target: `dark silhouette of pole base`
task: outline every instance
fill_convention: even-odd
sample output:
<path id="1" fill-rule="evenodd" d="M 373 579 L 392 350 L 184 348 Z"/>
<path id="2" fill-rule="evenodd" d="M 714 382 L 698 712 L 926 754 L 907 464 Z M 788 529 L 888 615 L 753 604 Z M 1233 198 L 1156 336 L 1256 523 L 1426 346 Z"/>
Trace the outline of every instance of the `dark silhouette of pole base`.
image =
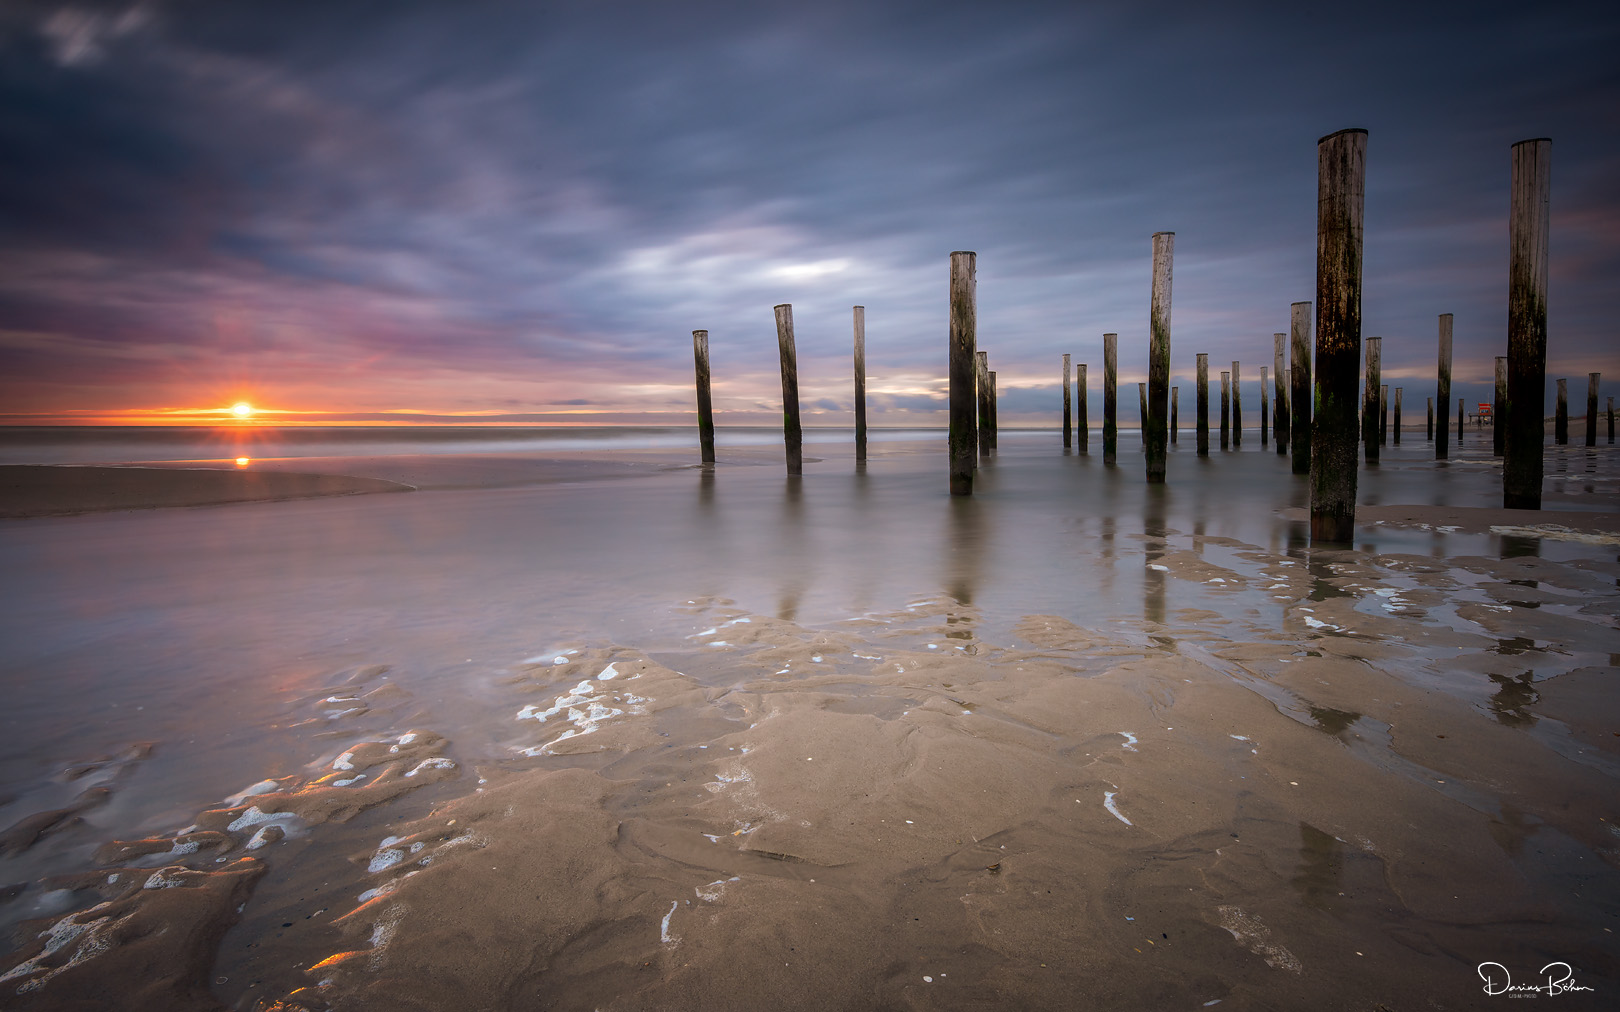
<path id="1" fill-rule="evenodd" d="M 1509 273 L 1507 430 L 1504 451 L 1503 476 L 1504 507 L 1539 510 L 1541 503 L 1544 433 L 1548 258 L 1551 140 L 1540 138 L 1515 143 L 1511 148 L 1510 253 Z"/>
<path id="2" fill-rule="evenodd" d="M 1568 437 L 1567 381 L 1561 378 L 1556 381 L 1555 429 L 1554 438 L 1556 445 L 1568 445 Z"/>
<path id="3" fill-rule="evenodd" d="M 711 373 L 707 330 L 693 330 L 693 340 L 696 380 L 696 393 L 701 462 L 712 465 L 716 460 L 714 446 L 714 427 L 711 396 Z"/>
<path id="4" fill-rule="evenodd" d="M 1076 366 L 1076 432 L 1078 453 L 1089 454 L 1089 424 L 1087 394 L 1087 364 L 1083 363 Z"/>
<path id="5" fill-rule="evenodd" d="M 803 466 L 802 437 L 792 310 L 791 304 L 782 304 L 774 307 L 778 334 L 783 404 L 784 430 L 787 473 L 791 475 L 801 475 Z"/>
<path id="6" fill-rule="evenodd" d="M 867 458 L 867 422 L 866 418 L 864 306 L 854 306 L 853 311 L 853 337 L 856 462 L 864 462 Z"/>
<path id="7" fill-rule="evenodd" d="M 1348 545 L 1353 540 L 1356 496 L 1357 386 L 1361 346 L 1361 296 L 1366 130 L 1346 129 L 1319 139 L 1319 195 L 1318 200 L 1315 389 L 1311 455 L 1311 542 Z"/>
<path id="8" fill-rule="evenodd" d="M 1585 446 L 1595 447 L 1597 435 L 1597 408 L 1601 374 L 1597 372 L 1589 373 L 1589 382 L 1587 396 L 1585 439 Z"/>
<path id="9" fill-rule="evenodd" d="M 1260 407 L 1259 411 L 1260 427 L 1260 444 L 1263 448 L 1269 445 L 1269 396 L 1267 387 L 1268 373 L 1268 367 L 1262 366 L 1260 370 Z"/>
<path id="10" fill-rule="evenodd" d="M 1109 467 L 1115 465 L 1117 456 L 1117 334 L 1104 334 L 1104 410 L 1103 433 L 1104 465 Z"/>
<path id="11" fill-rule="evenodd" d="M 1070 449 L 1072 444 L 1071 399 L 1070 378 L 1071 354 L 1062 354 L 1062 394 L 1063 416 L 1062 426 L 1063 446 L 1065 450 Z"/>
<path id="12" fill-rule="evenodd" d="M 1171 445 L 1177 444 L 1178 434 L 1178 426 L 1179 386 L 1172 386 L 1170 390 L 1169 441 Z"/>
<path id="13" fill-rule="evenodd" d="M 1148 380 L 1145 386 L 1145 401 L 1143 413 L 1143 435 L 1146 458 L 1146 479 L 1149 484 L 1160 484 L 1166 480 L 1171 340 L 1171 311 L 1174 232 L 1159 232 L 1152 235 L 1152 280 L 1150 306 L 1150 338 Z"/>
<path id="14" fill-rule="evenodd" d="M 1377 463 L 1380 455 L 1379 420 L 1381 365 L 1381 337 L 1369 337 L 1364 341 L 1365 369 L 1361 421 L 1361 440 L 1364 449 L 1365 461 L 1369 464 Z"/>
<path id="15" fill-rule="evenodd" d="M 972 495 L 977 435 L 974 423 L 975 393 L 974 375 L 976 351 L 976 253 L 969 251 L 955 251 L 950 259 L 949 310 L 949 455 L 950 494 Z"/>
<path id="16" fill-rule="evenodd" d="M 1196 451 L 1198 456 L 1205 457 L 1209 456 L 1209 406 L 1208 383 L 1208 353 L 1197 353 L 1196 358 Z"/>
<path id="17" fill-rule="evenodd" d="M 1397 387 L 1394 392 L 1392 438 L 1393 444 L 1398 446 L 1401 442 L 1402 414 L 1402 396 L 1403 388 Z"/>
<path id="18" fill-rule="evenodd" d="M 1220 447 L 1223 451 L 1230 449 L 1231 371 L 1221 371 L 1220 376 L 1221 383 L 1220 422 L 1219 436 L 1220 442 Z"/>
<path id="19" fill-rule="evenodd" d="M 1231 377 L 1231 408 L 1232 446 L 1237 449 L 1241 445 L 1242 433 L 1240 398 L 1240 364 L 1235 360 L 1232 364 Z"/>
<path id="20" fill-rule="evenodd" d="M 1439 315 L 1438 333 L 1439 349 L 1437 380 L 1437 392 L 1435 400 L 1440 416 L 1439 424 L 1435 432 L 1435 460 L 1447 459 L 1449 454 L 1447 427 L 1444 417 L 1450 402 L 1453 323 L 1453 315 L 1448 313 Z"/>
<path id="21" fill-rule="evenodd" d="M 1495 379 L 1492 412 L 1493 434 L 1493 456 L 1502 457 L 1505 453 L 1507 386 L 1507 356 L 1499 356 L 1494 359 Z"/>

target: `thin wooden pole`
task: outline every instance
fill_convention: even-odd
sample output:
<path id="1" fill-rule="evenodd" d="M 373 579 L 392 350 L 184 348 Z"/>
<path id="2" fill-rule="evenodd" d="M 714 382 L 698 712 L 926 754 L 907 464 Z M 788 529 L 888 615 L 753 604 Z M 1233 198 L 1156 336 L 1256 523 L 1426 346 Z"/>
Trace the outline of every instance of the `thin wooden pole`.
<path id="1" fill-rule="evenodd" d="M 1079 453 L 1089 454 L 1089 425 L 1087 395 L 1087 364 L 1081 363 L 1076 366 L 1076 431 Z"/>
<path id="2" fill-rule="evenodd" d="M 1597 430 L 1597 408 L 1601 374 L 1593 371 L 1589 376 L 1589 382 L 1587 396 L 1585 446 L 1592 447 L 1596 446 Z"/>
<path id="3" fill-rule="evenodd" d="M 1392 430 L 1393 444 L 1398 446 L 1401 442 L 1402 410 L 1402 394 L 1403 388 L 1397 387 L 1394 392 L 1394 416 Z"/>
<path id="4" fill-rule="evenodd" d="M 1106 467 L 1116 464 L 1117 452 L 1117 334 L 1104 334 L 1104 412 L 1103 431 L 1104 463 Z"/>
<path id="5" fill-rule="evenodd" d="M 1379 392 L 1378 442 L 1381 447 L 1388 444 L 1388 434 L 1389 388 L 1387 384 L 1380 384 Z"/>
<path id="6" fill-rule="evenodd" d="M 1434 402 L 1434 397 L 1431 396 L 1427 398 L 1427 409 L 1426 440 L 1432 442 L 1434 438 L 1434 421 L 1435 417 Z"/>
<path id="7" fill-rule="evenodd" d="M 1150 309 L 1150 338 L 1148 380 L 1146 385 L 1143 425 L 1144 448 L 1146 455 L 1146 479 L 1149 484 L 1159 484 L 1166 481 L 1171 335 L 1172 279 L 1175 234 L 1171 232 L 1157 232 L 1152 237 L 1152 279 Z"/>
<path id="8" fill-rule="evenodd" d="M 1177 443 L 1178 429 L 1179 385 L 1173 385 L 1170 389 L 1170 410 L 1169 433 L 1169 442 L 1173 445 Z"/>
<path id="9" fill-rule="evenodd" d="M 1198 456 L 1208 457 L 1209 453 L 1209 406 L 1208 383 L 1208 353 L 1197 353 L 1196 359 L 1196 451 Z"/>
<path id="10" fill-rule="evenodd" d="M 1449 454 L 1447 427 L 1443 418 L 1450 401 L 1452 354 L 1453 314 L 1447 313 L 1439 315 L 1438 334 L 1439 350 L 1437 376 L 1437 391 L 1435 401 L 1442 417 L 1441 422 L 1435 432 L 1435 460 L 1447 459 Z"/>
<path id="11" fill-rule="evenodd" d="M 802 475 L 802 438 L 795 346 L 791 303 L 775 306 L 775 314 L 779 343 L 787 474 Z"/>
<path id="12" fill-rule="evenodd" d="M 1494 392 L 1492 412 L 1493 418 L 1493 455 L 1499 457 L 1504 456 L 1507 425 L 1506 420 L 1508 361 L 1506 356 L 1497 356 L 1494 360 Z"/>
<path id="13" fill-rule="evenodd" d="M 1234 448 L 1240 447 L 1242 438 L 1242 428 L 1240 400 L 1240 365 L 1238 361 L 1233 361 L 1231 373 L 1231 409 L 1232 443 Z"/>
<path id="14" fill-rule="evenodd" d="M 1267 388 L 1268 374 L 1268 367 L 1260 366 L 1260 408 L 1259 412 L 1260 426 L 1260 443 L 1263 448 L 1268 445 L 1269 406 L 1269 393 Z"/>
<path id="15" fill-rule="evenodd" d="M 1615 441 L 1614 404 L 1614 398 L 1611 396 L 1607 398 L 1607 442 L 1612 445 Z"/>
<path id="16" fill-rule="evenodd" d="M 1274 354 L 1273 369 L 1274 387 L 1273 410 L 1273 433 L 1276 444 L 1276 451 L 1280 456 L 1288 453 L 1290 439 L 1287 374 L 1286 365 L 1286 347 L 1287 337 L 1286 333 L 1276 333 L 1274 337 Z"/>
<path id="17" fill-rule="evenodd" d="M 1231 388 L 1231 371 L 1221 371 L 1220 376 L 1221 383 L 1220 422 L 1219 436 L 1221 449 L 1226 450 L 1230 448 L 1230 410 Z"/>
<path id="18" fill-rule="evenodd" d="M 1349 128 L 1319 139 L 1318 261 L 1317 268 L 1315 388 L 1311 459 L 1311 542 L 1347 544 L 1353 541 L 1356 493 L 1356 392 L 1361 340 L 1361 289 L 1366 130 Z"/>
<path id="19" fill-rule="evenodd" d="M 1567 379 L 1559 378 L 1556 382 L 1555 435 L 1555 445 L 1568 445 L 1568 437 Z"/>
<path id="20" fill-rule="evenodd" d="M 988 372 L 989 382 L 989 432 L 990 444 L 992 451 L 998 450 L 998 419 L 997 372 L 992 370 Z"/>
<path id="21" fill-rule="evenodd" d="M 1461 448 L 1466 415 L 1466 402 L 1464 398 L 1458 398 L 1458 415 L 1457 434 L 1458 446 Z"/>
<path id="22" fill-rule="evenodd" d="M 975 353 L 975 379 L 977 394 L 977 425 L 978 435 L 977 444 L 978 456 L 990 456 L 992 439 L 990 433 L 990 395 L 989 373 L 987 352 L 980 350 Z"/>
<path id="23" fill-rule="evenodd" d="M 1063 415 L 1062 429 L 1064 450 L 1071 448 L 1072 440 L 1070 371 L 1071 365 L 1071 354 L 1062 354 L 1062 393 Z"/>
<path id="24" fill-rule="evenodd" d="M 1291 473 L 1305 475 L 1310 473 L 1312 430 L 1312 371 L 1311 367 L 1312 335 L 1312 302 L 1296 302 L 1290 306 L 1290 360 L 1289 375 L 1290 439 Z"/>
<path id="25" fill-rule="evenodd" d="M 976 457 L 976 433 L 974 423 L 974 363 L 976 348 L 976 254 L 971 251 L 955 251 L 950 256 L 949 321 L 949 413 L 950 489 L 951 495 L 971 495 Z"/>
<path id="26" fill-rule="evenodd" d="M 1381 367 L 1381 338 L 1371 337 L 1364 340 L 1365 374 L 1361 415 L 1361 440 L 1364 446 L 1365 459 L 1367 463 L 1376 463 L 1379 459 L 1379 414 Z"/>
<path id="27" fill-rule="evenodd" d="M 853 306 L 853 335 L 855 418 L 855 445 L 857 462 L 864 462 L 867 458 L 867 429 L 865 383 L 865 361 L 864 306 Z"/>
<path id="28" fill-rule="evenodd" d="M 707 330 L 693 330 L 693 340 L 696 380 L 696 395 L 701 458 L 702 463 L 711 464 L 716 460 L 714 446 L 714 427 L 711 394 L 711 371 Z"/>
<path id="29" fill-rule="evenodd" d="M 1509 367 L 1507 409 L 1509 428 L 1506 439 L 1503 473 L 1504 506 L 1508 508 L 1540 509 L 1541 500 L 1544 434 L 1547 295 L 1551 140 L 1542 138 L 1516 142 L 1511 148 L 1510 253 L 1508 339 Z"/>
<path id="30" fill-rule="evenodd" d="M 1139 381 L 1138 385 L 1139 399 L 1139 428 L 1142 439 L 1141 452 L 1146 453 L 1147 449 L 1146 433 L 1147 423 L 1147 384 Z"/>

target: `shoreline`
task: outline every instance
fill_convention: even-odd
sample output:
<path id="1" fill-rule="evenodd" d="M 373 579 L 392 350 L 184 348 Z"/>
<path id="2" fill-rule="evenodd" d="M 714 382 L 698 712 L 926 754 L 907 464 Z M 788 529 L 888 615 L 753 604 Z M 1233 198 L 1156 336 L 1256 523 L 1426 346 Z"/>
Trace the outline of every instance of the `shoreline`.
<path id="1" fill-rule="evenodd" d="M 140 509 L 218 505 L 378 493 L 415 491 L 414 486 L 379 478 L 263 470 L 258 471 L 168 467 L 16 464 L 0 466 L 0 518 L 18 519 Z"/>

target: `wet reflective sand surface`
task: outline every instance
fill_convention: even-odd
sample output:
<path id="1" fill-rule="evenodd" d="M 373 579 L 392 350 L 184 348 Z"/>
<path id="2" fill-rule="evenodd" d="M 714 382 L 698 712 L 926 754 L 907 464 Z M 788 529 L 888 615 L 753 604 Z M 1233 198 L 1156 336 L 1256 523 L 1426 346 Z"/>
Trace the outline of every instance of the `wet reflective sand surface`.
<path id="1" fill-rule="evenodd" d="M 409 483 L 417 492 L 0 521 L 5 742 L 0 745 L 0 916 L 14 943 L 0 970 L 6 1008 L 1370 1008 L 1488 1006 L 1480 963 L 1524 986 L 1566 977 L 1559 1001 L 1602 1008 L 1620 988 L 1620 692 L 1620 459 L 1610 449 L 1550 448 L 1543 512 L 1504 515 L 1487 433 L 1442 467 L 1419 436 L 1361 475 L 1363 516 L 1354 547 L 1315 551 L 1306 544 L 1305 484 L 1270 450 L 1171 458 L 1169 486 L 1147 489 L 1134 445 L 1122 440 L 1119 468 L 1061 452 L 1054 433 L 1004 433 L 971 501 L 946 497 L 943 440 L 879 442 L 862 470 L 842 443 L 808 443 L 804 478 L 783 476 L 778 446 L 725 442 L 716 469 L 657 445 L 254 458 L 249 466 Z"/>

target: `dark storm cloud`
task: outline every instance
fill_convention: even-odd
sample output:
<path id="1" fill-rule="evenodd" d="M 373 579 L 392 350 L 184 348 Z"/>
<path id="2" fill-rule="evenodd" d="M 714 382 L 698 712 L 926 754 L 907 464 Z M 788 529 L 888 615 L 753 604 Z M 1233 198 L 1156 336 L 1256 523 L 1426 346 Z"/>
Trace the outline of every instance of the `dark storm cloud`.
<path id="1" fill-rule="evenodd" d="M 1144 356 L 1150 233 L 1177 231 L 1174 338 L 1177 374 L 1189 375 L 1193 350 L 1265 364 L 1290 302 L 1314 296 L 1315 138 L 1348 124 L 1369 128 L 1364 332 L 1386 336 L 1385 371 L 1430 375 L 1435 315 L 1457 313 L 1459 374 L 1484 373 L 1503 340 L 1508 144 L 1543 133 L 1555 137 L 1551 369 L 1620 371 L 1608 329 L 1608 288 L 1620 263 L 1620 214 L 1611 182 L 1620 168 L 1620 77 L 1610 60 L 1620 19 L 1575 6 L 1356 9 L 1347 19 L 1303 4 L 1283 9 L 1050 5 L 191 3 L 124 5 L 13 4 L 0 18 L 0 329 L 0 354 L 28 380 L 77 369 L 115 383 L 142 344 L 198 355 L 248 350 L 296 372 L 355 360 L 396 371 L 595 377 L 633 360 L 642 379 L 686 383 L 691 328 L 710 328 L 718 376 L 774 372 L 773 303 L 793 302 L 807 372 L 846 373 L 850 304 L 866 304 L 872 375 L 939 374 L 946 253 L 979 250 L 981 335 L 1008 383 L 1019 371 L 1045 377 L 1063 350 L 1100 364 L 1100 333 L 1120 332 L 1122 381 Z"/>

